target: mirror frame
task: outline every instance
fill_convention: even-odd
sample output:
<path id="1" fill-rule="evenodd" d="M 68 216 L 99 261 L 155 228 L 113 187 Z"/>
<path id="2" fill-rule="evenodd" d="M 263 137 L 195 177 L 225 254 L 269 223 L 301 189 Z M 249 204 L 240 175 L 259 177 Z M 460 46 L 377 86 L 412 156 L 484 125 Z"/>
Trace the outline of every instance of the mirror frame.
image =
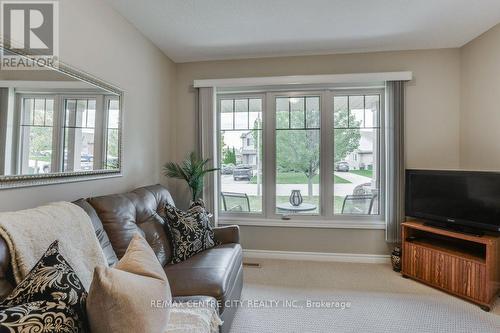
<path id="1" fill-rule="evenodd" d="M 0 190 L 24 187 L 38 186 L 86 181 L 110 178 L 121 177 L 123 168 L 123 116 L 124 110 L 123 106 L 124 92 L 117 87 L 80 70 L 74 68 L 57 60 L 57 66 L 45 65 L 46 69 L 58 72 L 89 84 L 117 95 L 119 98 L 119 106 L 120 110 L 119 117 L 119 132 L 118 137 L 119 143 L 118 147 L 119 151 L 119 158 L 118 156 L 119 165 L 118 169 L 105 170 L 78 171 L 28 175 L 0 175 Z M 13 53 L 27 60 L 36 60 L 33 56 L 9 49 L 9 52 Z M 0 42 L 0 48 L 5 49 L 4 44 Z"/>

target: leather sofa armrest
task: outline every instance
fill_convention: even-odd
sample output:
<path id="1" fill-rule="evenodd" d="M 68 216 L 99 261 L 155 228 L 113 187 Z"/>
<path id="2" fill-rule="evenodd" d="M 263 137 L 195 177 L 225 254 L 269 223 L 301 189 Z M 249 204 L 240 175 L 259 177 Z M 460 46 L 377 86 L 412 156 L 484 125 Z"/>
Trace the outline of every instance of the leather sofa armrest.
<path id="1" fill-rule="evenodd" d="M 223 244 L 234 243 L 238 243 L 240 242 L 239 231 L 239 226 L 235 225 L 230 225 L 232 226 L 217 227 L 213 228 L 214 234 L 215 234 L 215 238 Z"/>

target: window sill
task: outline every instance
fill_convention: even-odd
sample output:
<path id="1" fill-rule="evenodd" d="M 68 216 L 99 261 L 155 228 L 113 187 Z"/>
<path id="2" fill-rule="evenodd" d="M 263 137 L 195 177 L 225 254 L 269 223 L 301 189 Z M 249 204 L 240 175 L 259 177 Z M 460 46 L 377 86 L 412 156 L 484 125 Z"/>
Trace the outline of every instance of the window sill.
<path id="1" fill-rule="evenodd" d="M 340 229 L 362 229 L 381 230 L 385 230 L 386 226 L 385 221 L 375 220 L 360 221 L 348 220 L 319 220 L 315 221 L 307 220 L 292 220 L 270 219 L 255 219 L 232 217 L 220 217 L 218 223 L 219 226 L 230 225 L 255 226 L 272 227 L 285 227 L 308 228 L 317 228 Z"/>

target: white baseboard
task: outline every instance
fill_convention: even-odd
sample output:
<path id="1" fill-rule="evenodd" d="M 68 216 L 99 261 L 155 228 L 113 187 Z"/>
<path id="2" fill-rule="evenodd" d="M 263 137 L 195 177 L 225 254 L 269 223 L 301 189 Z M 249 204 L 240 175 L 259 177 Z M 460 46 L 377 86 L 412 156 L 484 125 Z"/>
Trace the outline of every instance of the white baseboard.
<path id="1" fill-rule="evenodd" d="M 313 261 L 330 262 L 339 262 L 362 263 L 368 263 L 383 264 L 390 263 L 390 255 L 361 254 L 341 253 L 304 252 L 290 251 L 251 250 L 243 250 L 244 258 L 249 259 L 268 259 L 291 260 Z"/>

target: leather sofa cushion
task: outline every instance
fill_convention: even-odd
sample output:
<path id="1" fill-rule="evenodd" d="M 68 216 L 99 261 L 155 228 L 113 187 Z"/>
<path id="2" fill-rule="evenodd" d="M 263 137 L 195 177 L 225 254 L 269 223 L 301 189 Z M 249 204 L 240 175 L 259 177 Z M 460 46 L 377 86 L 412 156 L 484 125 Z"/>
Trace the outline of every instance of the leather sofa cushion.
<path id="1" fill-rule="evenodd" d="M 87 200 L 93 207 L 97 213 L 103 225 L 118 258 L 120 259 L 124 254 L 134 234 L 138 232 L 142 234 L 153 249 L 158 259 L 163 266 L 171 261 L 172 251 L 170 240 L 167 237 L 163 225 L 164 208 L 166 203 L 174 204 L 170 194 L 162 185 L 154 185 L 140 188 L 128 193 L 91 198 Z"/>
<path id="2" fill-rule="evenodd" d="M 166 265 L 165 270 L 170 283 L 172 294 L 175 297 L 182 296 L 205 295 L 213 297 L 219 301 L 221 306 L 220 311 L 222 314 L 224 308 L 224 304 L 234 284 L 242 264 L 242 249 L 240 244 L 231 243 L 229 244 L 223 244 L 197 254 L 182 262 L 172 265 Z"/>
<path id="3" fill-rule="evenodd" d="M 115 265 L 118 261 L 116 254 L 112 247 L 111 243 L 106 232 L 105 231 L 101 221 L 98 216 L 93 207 L 84 199 L 79 199 L 79 200 L 72 202 L 82 208 L 89 216 L 92 222 L 95 232 L 100 244 L 109 266 Z"/>

